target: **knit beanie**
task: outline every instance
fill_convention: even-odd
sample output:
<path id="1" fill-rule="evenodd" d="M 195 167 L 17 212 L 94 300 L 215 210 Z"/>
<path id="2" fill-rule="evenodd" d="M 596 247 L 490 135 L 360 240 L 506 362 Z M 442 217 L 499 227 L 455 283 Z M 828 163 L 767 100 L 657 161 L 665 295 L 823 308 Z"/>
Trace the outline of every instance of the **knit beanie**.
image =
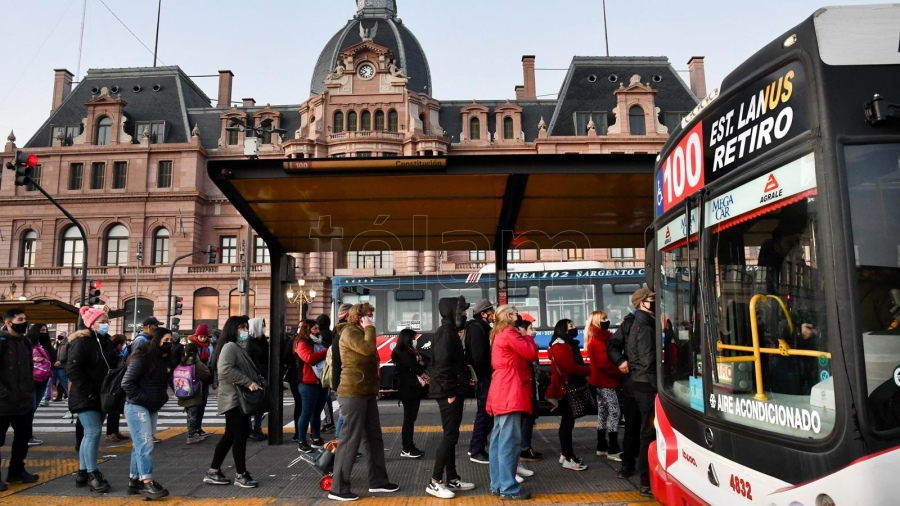
<path id="1" fill-rule="evenodd" d="M 338 313 L 338 318 L 341 319 L 345 318 L 349 312 L 353 305 L 348 303 L 344 303 L 339 306 Z"/>
<path id="2" fill-rule="evenodd" d="M 107 315 L 107 312 L 99 308 L 95 308 L 91 306 L 82 306 L 79 311 L 81 316 L 82 320 L 87 328 L 91 328 L 93 324 L 96 320 L 102 316 Z"/>
<path id="3" fill-rule="evenodd" d="M 208 326 L 205 324 L 200 323 L 197 327 L 195 332 L 194 335 L 199 336 L 209 336 L 209 333 Z"/>

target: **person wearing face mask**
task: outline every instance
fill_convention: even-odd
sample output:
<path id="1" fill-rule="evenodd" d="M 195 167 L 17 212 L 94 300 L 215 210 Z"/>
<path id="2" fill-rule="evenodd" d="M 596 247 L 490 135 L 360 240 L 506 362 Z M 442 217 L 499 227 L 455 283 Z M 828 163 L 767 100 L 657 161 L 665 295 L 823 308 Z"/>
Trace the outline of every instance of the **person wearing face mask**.
<path id="1" fill-rule="evenodd" d="M 40 377 L 44 376 L 49 368 L 49 376 L 47 376 L 47 382 L 43 388 L 36 387 L 36 395 L 38 393 L 39 405 L 44 407 L 49 406 L 49 402 L 54 388 L 52 374 L 52 366 L 56 359 L 56 351 L 52 343 L 47 324 L 38 323 L 33 325 L 29 332 L 29 338 L 33 344 L 39 344 L 43 351 L 37 350 L 42 360 L 39 362 L 35 362 L 35 366 L 41 369 Z M 30 334 L 34 330 L 34 337 Z"/>
<path id="2" fill-rule="evenodd" d="M 491 325 L 494 321 L 494 312 L 493 304 L 487 299 L 481 299 L 475 305 L 473 312 L 473 320 L 466 323 L 463 334 L 466 357 L 476 376 L 475 393 L 477 404 L 471 439 L 468 454 L 472 462 L 487 465 L 489 461 L 489 456 L 486 450 L 488 436 L 494 425 L 492 417 L 486 412 L 487 399 L 490 388 L 492 375 L 490 333 L 491 335 Z"/>
<path id="3" fill-rule="evenodd" d="M 307 319 L 301 323 L 299 330 L 292 343 L 292 348 L 296 356 L 298 372 L 298 390 L 301 396 L 302 409 L 296 425 L 298 432 L 298 450 L 303 453 L 311 453 L 316 448 L 324 447 L 324 442 L 321 438 L 321 415 L 326 399 L 326 390 L 322 387 L 320 379 L 327 351 L 316 334 L 319 330 L 316 321 Z M 309 429 L 311 438 L 307 441 L 307 429 Z"/>
<path id="4" fill-rule="evenodd" d="M 38 476 L 25 470 L 24 462 L 28 452 L 28 442 L 32 436 L 34 385 L 32 367 L 32 346 L 25 336 L 27 328 L 27 318 L 23 309 L 14 308 L 6 311 L 3 317 L 3 327 L 0 331 L 0 446 L 5 445 L 7 430 L 12 426 L 14 434 L 9 460 L 7 481 L 11 483 L 32 483 L 38 481 Z M 6 491 L 8 487 L 0 476 L 0 491 Z"/>
<path id="5" fill-rule="evenodd" d="M 655 399 L 657 388 L 655 298 L 655 294 L 647 288 L 641 288 L 632 295 L 632 303 L 637 310 L 626 344 L 626 351 L 632 378 L 632 386 L 641 416 L 640 443 L 636 470 L 640 475 L 640 494 L 647 497 L 652 497 L 647 453 L 650 445 L 657 438 L 654 425 L 655 411 Z"/>
<path id="6" fill-rule="evenodd" d="M 118 411 L 109 411 L 106 415 L 106 432 L 105 441 L 108 443 L 116 443 L 129 440 L 131 437 L 124 434 L 120 431 L 120 426 L 121 418 L 123 413 Z M 114 369 L 125 363 L 126 359 L 125 349 L 126 339 L 123 334 L 118 334 L 110 337 L 109 338 L 116 355 L 116 363 L 112 365 Z M 108 336 L 109 324 L 101 325 L 100 332 Z"/>
<path id="7" fill-rule="evenodd" d="M 538 358 L 531 362 L 531 378 L 532 401 L 533 409 L 530 414 L 524 414 L 522 418 L 522 427 L 521 431 L 522 437 L 520 448 L 519 460 L 523 462 L 531 462 L 540 461 L 544 455 L 540 452 L 535 451 L 532 447 L 532 442 L 533 430 L 539 413 L 538 404 L 538 381 L 540 365 Z M 526 312 L 520 312 L 515 326 L 523 336 L 527 336 L 533 342 L 537 333 L 534 327 L 535 317 Z"/>
<path id="8" fill-rule="evenodd" d="M 575 471 L 582 471 L 588 468 L 575 456 L 572 437 L 575 421 L 571 413 L 565 393 L 567 387 L 579 387 L 586 384 L 586 379 L 590 374 L 590 367 L 585 365 L 580 350 L 580 344 L 577 339 L 578 331 L 573 322 L 568 319 L 562 319 L 556 323 L 549 350 L 551 365 L 551 382 L 545 395 L 546 399 L 558 399 L 558 410 L 561 416 L 558 437 L 561 447 L 560 462 L 563 468 Z"/>
<path id="9" fill-rule="evenodd" d="M 43 401 L 44 394 L 48 387 L 51 374 L 51 358 L 48 349 L 52 349 L 49 340 L 49 336 L 46 325 L 41 323 L 36 323 L 31 326 L 26 335 L 32 346 L 34 391 L 33 412 L 36 412 L 39 405 L 46 405 Z M 35 445 L 35 441 L 32 437 L 31 445 Z"/>
<path id="10" fill-rule="evenodd" d="M 109 316 L 103 309 L 83 305 L 80 310 L 81 318 L 86 328 L 71 335 L 68 351 L 67 374 L 71 383 L 68 406 L 70 411 L 76 415 L 84 430 L 84 435 L 79 446 L 80 467 L 76 475 L 76 487 L 89 486 L 92 492 L 106 493 L 111 487 L 98 468 L 98 452 L 102 427 L 101 386 L 107 372 L 116 366 L 116 355 L 108 336 Z"/>
<path id="11" fill-rule="evenodd" d="M 57 392 L 56 396 L 52 402 L 59 402 L 68 398 L 68 379 L 66 375 L 65 369 L 67 358 L 67 351 L 68 341 L 66 332 L 60 332 L 57 337 L 54 347 L 56 355 L 56 359 L 53 364 L 53 380 L 57 386 Z"/>
<path id="12" fill-rule="evenodd" d="M 252 318 L 248 320 L 249 334 L 249 339 L 244 342 L 245 349 L 259 372 L 263 377 L 267 379 L 269 359 L 269 345 L 266 334 L 266 328 L 265 319 L 261 318 Z M 250 441 L 262 441 L 266 440 L 266 435 L 262 431 L 261 426 L 263 414 L 253 415 L 251 422 L 251 431 L 248 437 Z"/>
<path id="13" fill-rule="evenodd" d="M 156 499 L 168 496 L 169 492 L 153 479 L 152 453 L 158 412 L 168 400 L 167 387 L 168 380 L 167 363 L 163 355 L 172 355 L 173 334 L 166 328 L 155 328 L 150 335 L 150 341 L 128 357 L 122 385 L 126 393 L 126 401 L 124 409 L 126 421 L 133 438 L 133 448 L 131 454 L 127 494 L 140 494 L 149 499 Z"/>
<path id="14" fill-rule="evenodd" d="M 202 423 L 209 396 L 209 389 L 213 379 L 209 368 L 212 352 L 208 326 L 204 324 L 199 324 L 189 343 L 185 348 L 185 352 L 181 358 L 181 363 L 184 364 L 186 358 L 194 363 L 202 365 L 207 374 L 201 377 L 201 386 L 196 399 L 184 404 L 187 417 L 188 432 L 187 437 L 187 444 L 195 444 L 204 440 L 208 435 L 202 428 Z"/>
<path id="15" fill-rule="evenodd" d="M 616 389 L 620 387 L 622 373 L 618 368 L 609 358 L 607 350 L 607 344 L 612 334 L 609 329 L 610 322 L 605 311 L 599 310 L 591 313 L 588 323 L 585 337 L 586 347 L 590 361 L 591 373 L 587 382 L 596 389 L 596 397 L 598 406 L 596 455 L 600 457 L 606 456 L 609 461 L 621 461 L 618 439 L 618 427 L 620 416 L 620 411 Z"/>
<path id="16" fill-rule="evenodd" d="M 455 452 L 459 437 L 459 428 L 462 420 L 464 396 L 470 391 L 468 366 L 459 332 L 463 329 L 469 305 L 463 296 L 442 298 L 439 301 L 439 313 L 442 317 L 440 326 L 435 333 L 432 342 L 433 355 L 431 377 L 429 388 L 429 396 L 437 401 L 441 416 L 443 431 L 443 437 L 437 449 L 431 480 L 426 489 L 426 493 L 439 498 L 448 499 L 454 498 L 457 491 L 471 490 L 475 487 L 474 483 L 462 481 L 457 471 Z"/>

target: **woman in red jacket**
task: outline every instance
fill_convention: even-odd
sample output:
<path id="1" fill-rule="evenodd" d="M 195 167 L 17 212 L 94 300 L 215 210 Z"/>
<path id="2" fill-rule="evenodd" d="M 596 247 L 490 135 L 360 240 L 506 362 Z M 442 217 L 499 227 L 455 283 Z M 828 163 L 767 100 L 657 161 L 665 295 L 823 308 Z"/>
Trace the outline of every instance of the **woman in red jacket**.
<path id="1" fill-rule="evenodd" d="M 561 417 L 558 435 L 561 447 L 561 455 L 560 462 L 564 468 L 576 471 L 582 471 L 588 468 L 574 454 L 572 435 L 575 423 L 565 395 L 567 386 L 572 388 L 584 386 L 591 371 L 589 366 L 585 365 L 580 350 L 580 344 L 577 339 L 578 330 L 570 319 L 562 319 L 556 323 L 549 350 L 551 362 L 551 382 L 545 395 L 548 400 L 558 399 L 558 409 Z"/>
<path id="2" fill-rule="evenodd" d="M 494 326 L 490 334 L 492 375 L 487 399 L 486 412 L 494 418 L 494 426 L 490 436 L 490 461 L 491 493 L 498 493 L 502 499 L 529 499 L 531 494 L 523 490 L 516 478 L 520 449 L 522 416 L 532 414 L 531 362 L 537 359 L 538 350 L 534 340 L 521 334 L 514 326 L 519 312 L 514 306 L 502 305 L 496 308 Z"/>
<path id="3" fill-rule="evenodd" d="M 327 348 L 313 341 L 310 332 L 316 322 L 310 320 L 305 321 L 306 325 L 301 325 L 293 344 L 294 353 L 302 360 L 302 370 L 298 376 L 300 376 L 299 389 L 302 401 L 302 410 L 297 426 L 299 431 L 298 436 L 298 448 L 300 452 L 309 453 L 313 451 L 313 446 L 322 447 L 324 443 L 320 436 L 321 415 L 327 396 L 327 392 L 321 385 L 320 378 L 327 352 Z M 306 439 L 308 427 L 312 437 L 308 444 Z"/>
<path id="4" fill-rule="evenodd" d="M 610 461 L 621 461 L 617 430 L 620 416 L 620 410 L 616 391 L 621 385 L 621 372 L 618 368 L 609 358 L 607 352 L 607 343 L 612 334 L 609 330 L 610 322 L 605 312 L 600 310 L 591 313 L 586 331 L 585 341 L 590 363 L 591 373 L 588 381 L 590 385 L 596 389 L 596 396 L 598 408 L 597 429 L 597 442 L 596 455 L 601 457 L 605 455 Z"/>

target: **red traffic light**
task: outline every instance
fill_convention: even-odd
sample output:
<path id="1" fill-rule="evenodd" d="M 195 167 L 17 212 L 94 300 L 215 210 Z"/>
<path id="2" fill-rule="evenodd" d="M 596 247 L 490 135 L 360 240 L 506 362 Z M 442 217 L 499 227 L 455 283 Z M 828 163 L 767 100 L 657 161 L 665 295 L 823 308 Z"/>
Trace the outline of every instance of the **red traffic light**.
<path id="1" fill-rule="evenodd" d="M 92 280 L 91 282 L 90 280 L 90 288 L 92 289 L 96 289 L 98 290 L 102 288 L 102 282 L 100 281 L 96 281 Z"/>
<path id="2" fill-rule="evenodd" d="M 34 167 L 38 165 L 38 156 L 34 154 L 25 153 L 19 150 L 16 155 L 15 161 L 15 165 L 21 167 Z"/>
<path id="3" fill-rule="evenodd" d="M 26 165 L 29 167 L 34 167 L 38 165 L 38 159 L 37 155 L 31 154 L 27 159 Z"/>

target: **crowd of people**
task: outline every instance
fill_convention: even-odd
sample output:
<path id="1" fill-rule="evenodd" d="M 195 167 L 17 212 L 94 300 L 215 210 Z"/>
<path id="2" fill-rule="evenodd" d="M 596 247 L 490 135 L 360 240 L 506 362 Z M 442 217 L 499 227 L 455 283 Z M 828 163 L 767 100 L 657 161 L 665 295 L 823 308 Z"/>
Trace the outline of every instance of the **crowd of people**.
<path id="1" fill-rule="evenodd" d="M 202 323 L 191 336 L 180 337 L 151 316 L 130 345 L 122 336 L 109 336 L 109 315 L 104 308 L 84 307 L 79 311 L 83 328 L 52 342 L 45 323 L 29 325 L 23 309 L 7 310 L 0 334 L 0 447 L 10 426 L 14 432 L 6 483 L 0 479 L 0 492 L 10 483 L 33 483 L 39 478 L 23 467 L 29 445 L 40 444 L 32 435 L 33 416 L 41 403 L 67 401 L 69 410 L 77 419 L 76 442 L 80 462 L 74 484 L 102 494 L 112 487 L 97 467 L 103 422 L 107 422 L 106 442 L 133 440 L 127 492 L 157 500 L 169 492 L 154 479 L 152 455 L 159 411 L 169 400 L 169 388 L 185 412 L 188 445 L 198 444 L 208 437 L 202 425 L 211 387 L 217 390 L 217 414 L 225 418 L 225 432 L 216 445 L 203 482 L 213 485 L 259 486 L 246 467 L 247 441 L 267 439 L 261 427 L 263 409 L 252 408 L 253 397 L 268 388 L 269 346 L 264 319 L 231 316 L 216 339 Z M 523 464 L 544 458 L 530 444 L 538 413 L 538 357 L 533 316 L 510 305 L 496 306 L 484 298 L 475 304 L 472 320 L 466 321 L 470 304 L 461 296 L 439 300 L 440 326 L 433 335 L 430 358 L 419 353 L 414 329 L 402 329 L 392 353 L 403 412 L 400 458 L 421 459 L 427 454 L 415 445 L 415 425 L 422 400 L 428 398 L 437 401 L 443 431 L 425 493 L 445 500 L 476 487 L 459 475 L 456 459 L 465 398 L 475 399 L 476 411 L 468 454 L 470 461 L 489 466 L 490 492 L 510 501 L 531 498 L 521 484 L 535 473 Z M 642 495 L 650 495 L 647 451 L 653 439 L 653 401 L 656 385 L 654 294 L 644 287 L 631 297 L 637 311 L 626 316 L 613 335 L 607 313 L 595 310 L 585 324 L 585 348 L 591 363 L 585 365 L 575 322 L 564 318 L 556 323 L 549 347 L 550 383 L 544 395 L 559 416 L 559 463 L 565 470 L 582 471 L 588 468 L 573 450 L 576 393 L 588 385 L 597 402 L 597 456 L 622 463 L 617 476 L 624 478 L 640 473 Z M 400 487 L 389 480 L 378 406 L 380 375 L 372 304 L 340 305 L 333 331 L 328 316 L 300 322 L 297 333 L 283 353 L 283 379 L 295 398 L 295 438 L 300 452 L 311 453 L 325 447 L 324 434 L 333 431 L 337 444 L 329 499 L 349 502 L 360 497 L 351 491 L 350 477 L 365 439 L 369 492 L 396 492 Z M 229 451 L 234 459 L 234 482 L 221 469 Z M 625 430 L 620 448 L 618 431 L 620 416 L 624 414 Z M 119 418 L 124 415 L 130 435 L 119 432 Z"/>

